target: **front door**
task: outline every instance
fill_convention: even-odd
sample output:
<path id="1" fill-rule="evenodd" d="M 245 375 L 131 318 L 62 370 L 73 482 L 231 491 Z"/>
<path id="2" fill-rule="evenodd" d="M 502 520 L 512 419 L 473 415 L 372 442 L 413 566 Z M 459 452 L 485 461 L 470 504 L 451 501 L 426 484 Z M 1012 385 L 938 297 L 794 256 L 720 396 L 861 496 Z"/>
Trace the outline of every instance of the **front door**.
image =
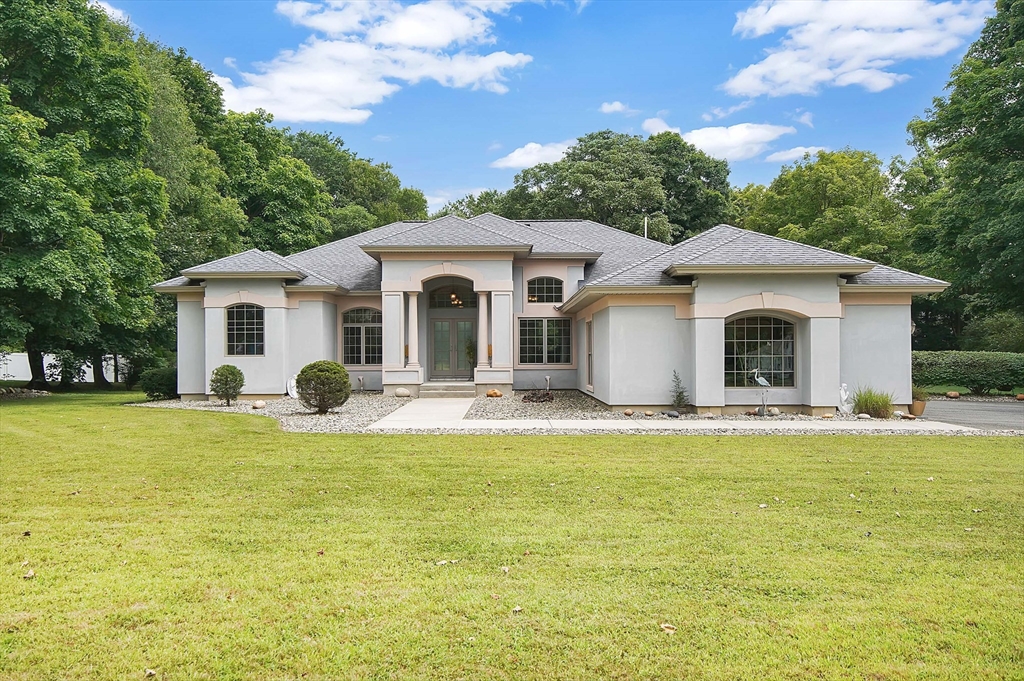
<path id="1" fill-rule="evenodd" d="M 471 320 L 433 319 L 431 331 L 431 379 L 440 380 L 471 380 L 476 355 L 475 322 Z"/>

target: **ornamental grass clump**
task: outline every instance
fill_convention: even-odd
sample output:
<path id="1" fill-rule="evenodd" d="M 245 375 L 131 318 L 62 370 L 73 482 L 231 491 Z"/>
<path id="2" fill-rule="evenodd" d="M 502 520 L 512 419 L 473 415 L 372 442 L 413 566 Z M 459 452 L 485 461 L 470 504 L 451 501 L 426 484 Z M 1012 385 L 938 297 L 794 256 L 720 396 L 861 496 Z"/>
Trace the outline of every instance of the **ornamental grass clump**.
<path id="1" fill-rule="evenodd" d="M 888 393 L 883 393 L 868 388 L 864 389 L 859 389 L 854 396 L 854 411 L 859 414 L 865 413 L 874 418 L 887 419 L 892 417 L 894 408 L 893 409 L 892 395 Z"/>
<path id="2" fill-rule="evenodd" d="M 234 365 L 222 365 L 213 370 L 211 375 L 210 388 L 211 392 L 219 398 L 225 400 L 228 406 L 231 406 L 231 400 L 237 398 L 245 384 L 244 373 Z"/>
<path id="3" fill-rule="evenodd" d="M 319 414 L 326 414 L 333 408 L 342 406 L 351 396 L 351 383 L 346 369 L 339 363 L 326 360 L 309 363 L 301 370 L 296 378 L 296 389 L 299 401 L 307 408 L 315 411 Z"/>

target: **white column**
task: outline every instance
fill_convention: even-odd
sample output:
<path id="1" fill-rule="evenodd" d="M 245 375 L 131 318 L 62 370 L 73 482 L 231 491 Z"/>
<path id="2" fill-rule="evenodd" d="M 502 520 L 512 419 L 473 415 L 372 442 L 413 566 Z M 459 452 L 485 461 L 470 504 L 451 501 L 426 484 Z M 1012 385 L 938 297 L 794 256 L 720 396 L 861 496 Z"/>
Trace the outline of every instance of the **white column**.
<path id="1" fill-rule="evenodd" d="M 404 367 L 404 294 L 400 292 L 385 292 L 382 297 L 383 329 L 383 363 L 384 369 L 400 369 Z"/>
<path id="2" fill-rule="evenodd" d="M 513 365 L 512 360 L 512 323 L 513 317 L 511 292 L 496 292 L 491 292 L 491 342 L 493 349 L 491 364 L 493 368 L 511 369 Z"/>
<path id="3" fill-rule="evenodd" d="M 418 292 L 409 291 L 408 294 L 409 299 L 408 304 L 408 344 L 409 348 L 408 357 L 408 368 L 419 368 L 418 353 Z"/>
<path id="4" fill-rule="evenodd" d="M 488 355 L 489 334 L 488 321 L 488 292 L 478 292 L 478 299 L 479 319 L 478 323 L 477 364 L 478 369 L 491 367 Z"/>

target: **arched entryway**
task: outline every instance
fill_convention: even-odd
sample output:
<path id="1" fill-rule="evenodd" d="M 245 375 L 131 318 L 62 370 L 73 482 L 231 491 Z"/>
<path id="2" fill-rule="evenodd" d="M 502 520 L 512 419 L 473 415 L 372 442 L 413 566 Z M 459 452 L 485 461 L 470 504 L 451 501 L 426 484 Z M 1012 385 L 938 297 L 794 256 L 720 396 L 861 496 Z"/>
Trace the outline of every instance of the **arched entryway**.
<path id="1" fill-rule="evenodd" d="M 473 289 L 473 282 L 458 276 L 443 276 L 424 282 L 424 293 L 427 305 L 427 349 L 426 378 L 430 381 L 472 381 L 478 353 L 478 295 Z"/>

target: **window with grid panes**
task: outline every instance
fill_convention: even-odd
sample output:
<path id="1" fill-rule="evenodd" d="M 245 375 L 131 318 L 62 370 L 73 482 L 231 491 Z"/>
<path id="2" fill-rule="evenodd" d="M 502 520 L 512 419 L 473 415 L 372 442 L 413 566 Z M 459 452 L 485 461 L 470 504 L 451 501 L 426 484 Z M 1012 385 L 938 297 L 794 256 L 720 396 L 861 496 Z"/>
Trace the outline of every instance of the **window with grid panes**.
<path id="1" fill-rule="evenodd" d="M 529 280 L 527 286 L 527 302 L 532 303 L 559 303 L 563 301 L 563 282 L 557 278 L 549 277 L 540 277 Z"/>
<path id="2" fill-rule="evenodd" d="M 534 319 L 520 318 L 519 323 L 519 342 L 520 364 L 571 364 L 571 330 L 572 320 L 564 318 Z"/>
<path id="3" fill-rule="evenodd" d="M 343 365 L 382 365 L 382 313 L 378 310 L 367 308 L 360 308 L 347 311 L 343 313 Z"/>
<path id="4" fill-rule="evenodd" d="M 725 324 L 725 387 L 758 387 L 753 371 L 758 368 L 758 375 L 766 379 L 772 387 L 795 387 L 795 328 L 793 323 L 779 318 L 763 316 L 752 316 L 734 320 Z"/>
<path id="5" fill-rule="evenodd" d="M 232 356 L 264 355 L 264 309 L 260 306 L 249 304 L 229 306 L 226 311 L 227 355 Z"/>

